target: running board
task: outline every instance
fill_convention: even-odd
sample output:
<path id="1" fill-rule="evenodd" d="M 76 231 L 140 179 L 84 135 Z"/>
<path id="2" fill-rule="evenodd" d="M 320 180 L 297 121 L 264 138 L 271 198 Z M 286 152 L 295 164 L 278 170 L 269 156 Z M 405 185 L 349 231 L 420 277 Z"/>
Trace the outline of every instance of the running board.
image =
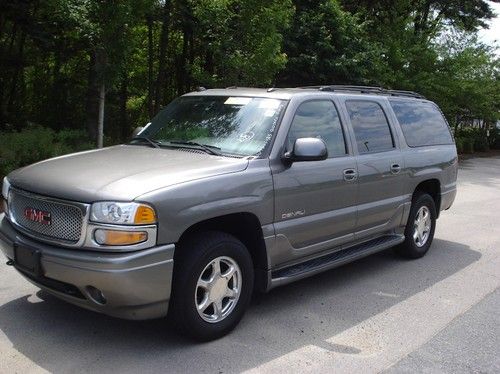
<path id="1" fill-rule="evenodd" d="M 389 235 L 378 238 L 350 247 L 345 248 L 329 254 L 294 265 L 277 270 L 271 272 L 271 279 L 269 289 L 290 283 L 342 265 L 386 249 L 401 243 L 405 240 L 404 235 Z"/>

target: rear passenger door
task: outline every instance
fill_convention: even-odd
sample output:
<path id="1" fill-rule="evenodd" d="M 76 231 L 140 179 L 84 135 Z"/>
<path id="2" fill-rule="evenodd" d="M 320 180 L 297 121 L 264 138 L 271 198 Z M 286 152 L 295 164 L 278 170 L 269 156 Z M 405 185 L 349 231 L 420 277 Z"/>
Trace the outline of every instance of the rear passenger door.
<path id="1" fill-rule="evenodd" d="M 384 100 L 354 99 L 346 100 L 345 104 L 352 128 L 354 142 L 357 149 L 358 181 L 358 196 L 357 201 L 358 207 L 355 238 L 359 239 L 388 231 L 400 225 L 404 208 L 403 185 L 404 180 L 402 172 L 404 168 L 401 150 L 397 147 L 396 131 L 390 126 L 386 110 L 388 110 L 387 104 Z"/>

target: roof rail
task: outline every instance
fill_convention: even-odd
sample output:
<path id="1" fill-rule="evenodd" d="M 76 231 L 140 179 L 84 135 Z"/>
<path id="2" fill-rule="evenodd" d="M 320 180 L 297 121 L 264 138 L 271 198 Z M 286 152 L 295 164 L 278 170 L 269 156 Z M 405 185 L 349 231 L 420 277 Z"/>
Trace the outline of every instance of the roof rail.
<path id="1" fill-rule="evenodd" d="M 318 86 L 310 86 L 296 87 L 302 89 L 316 89 L 320 91 L 344 91 L 383 95 L 408 97 L 424 99 L 426 98 L 422 95 L 412 91 L 396 90 L 386 89 L 381 87 L 367 86 L 345 85 L 322 85 Z"/>

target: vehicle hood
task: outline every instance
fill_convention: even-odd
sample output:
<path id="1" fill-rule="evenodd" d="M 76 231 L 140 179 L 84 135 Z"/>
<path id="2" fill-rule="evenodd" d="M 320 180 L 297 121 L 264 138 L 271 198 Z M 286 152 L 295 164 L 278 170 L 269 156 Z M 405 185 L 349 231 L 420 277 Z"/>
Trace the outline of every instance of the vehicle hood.
<path id="1" fill-rule="evenodd" d="M 248 160 L 244 159 L 216 156 L 185 149 L 170 149 L 131 145 L 122 145 L 102 149 L 72 154 L 47 160 L 16 170 L 8 176 L 10 182 L 14 187 L 42 195 L 82 202 L 88 202 L 107 200 L 129 201 L 149 192 L 176 184 L 245 170 L 248 165 Z"/>

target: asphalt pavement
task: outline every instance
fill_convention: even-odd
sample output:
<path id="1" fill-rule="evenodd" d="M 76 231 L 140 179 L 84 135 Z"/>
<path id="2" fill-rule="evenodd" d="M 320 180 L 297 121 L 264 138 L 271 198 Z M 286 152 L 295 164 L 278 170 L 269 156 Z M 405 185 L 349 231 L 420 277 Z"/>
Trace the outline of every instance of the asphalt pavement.
<path id="1" fill-rule="evenodd" d="M 443 212 L 438 222 L 433 246 L 425 258 L 414 261 L 404 260 L 387 251 L 302 281 L 276 289 L 268 294 L 256 297 L 241 324 L 229 336 L 210 343 L 198 344 L 176 335 L 163 320 L 137 322 L 120 320 L 87 311 L 65 303 L 39 290 L 27 282 L 11 268 L 0 263 L 0 373 L 77 372 L 110 373 L 140 372 L 187 373 L 277 372 L 290 374 L 294 372 L 363 373 L 389 372 L 394 373 L 500 373 L 500 157 L 471 159 L 460 163 L 458 199 L 450 210 Z"/>

